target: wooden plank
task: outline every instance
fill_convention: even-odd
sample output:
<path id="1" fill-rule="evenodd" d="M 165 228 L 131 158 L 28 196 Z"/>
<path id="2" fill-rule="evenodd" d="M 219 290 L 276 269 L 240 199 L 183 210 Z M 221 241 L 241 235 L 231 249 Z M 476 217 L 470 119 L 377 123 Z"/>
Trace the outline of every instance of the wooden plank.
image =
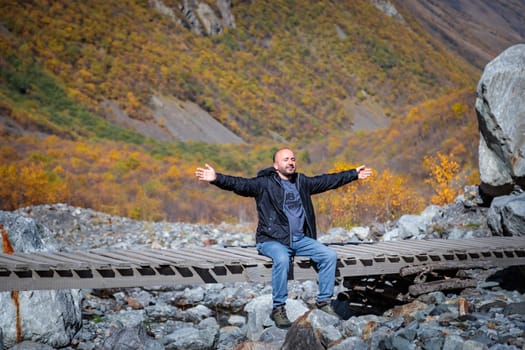
<path id="1" fill-rule="evenodd" d="M 194 253 L 190 252 L 189 253 L 185 250 L 170 251 L 166 250 L 162 250 L 162 255 L 174 262 L 178 265 L 189 266 L 198 266 L 207 267 L 212 266 L 211 263 L 203 259 Z"/>
<path id="2" fill-rule="evenodd" d="M 222 252 L 217 250 L 211 249 L 203 249 L 197 252 L 202 257 L 200 258 L 205 258 L 207 262 L 215 263 L 220 263 L 222 262 L 230 264 L 235 263 L 241 263 L 242 259 L 237 255 L 229 252 Z M 170 252 L 166 252 L 165 250 L 161 250 L 161 254 L 170 254 Z M 171 252 L 172 255 L 175 252 Z"/>
<path id="3" fill-rule="evenodd" d="M 367 253 L 369 253 L 375 256 L 393 256 L 398 255 L 392 253 L 391 249 L 386 249 L 378 245 L 369 243 L 365 243 L 361 244 L 341 245 L 333 244 L 327 245 L 332 248 L 338 247 L 342 247 L 351 246 L 355 247 L 360 251 Z"/>
<path id="4" fill-rule="evenodd" d="M 409 286 L 409 295 L 416 296 L 436 291 L 440 291 L 456 289 L 461 289 L 473 287 L 476 287 L 477 283 L 476 281 L 471 279 L 467 279 L 463 280 L 455 278 L 449 278 L 451 279 L 433 281 Z"/>
<path id="5" fill-rule="evenodd" d="M 138 266 L 138 267 L 146 265 L 143 261 L 135 258 L 131 258 L 122 254 L 121 251 L 107 250 L 94 250 L 93 252 L 98 255 L 121 261 L 130 265 L 131 266 Z"/>
<path id="6" fill-rule="evenodd" d="M 422 273 L 420 272 L 443 271 L 451 270 L 468 269 L 481 268 L 486 269 L 494 267 L 493 263 L 489 261 L 484 260 L 480 260 L 475 262 L 461 262 L 451 261 L 409 266 L 402 268 L 399 275 L 403 277 L 407 276 Z"/>
<path id="7" fill-rule="evenodd" d="M 150 259 L 154 261 L 159 265 L 167 265 L 165 264 L 173 265 L 173 260 L 166 256 L 167 255 L 159 254 L 158 252 L 146 250 L 141 250 L 143 251 L 132 251 L 135 253 L 145 256 Z M 194 261 L 191 265 L 200 267 L 205 268 L 210 268 L 214 265 L 207 262 L 202 260 L 202 257 L 200 261 L 196 256 Z M 188 262 L 185 263 L 188 264 Z"/>
<path id="8" fill-rule="evenodd" d="M 401 255 L 407 253 L 411 254 L 432 253 L 436 253 L 440 251 L 447 252 L 450 248 L 447 246 L 440 246 L 432 243 L 432 241 L 426 240 L 403 240 L 401 241 L 388 241 L 388 244 L 385 242 L 385 248 L 395 252 Z"/>
<path id="9" fill-rule="evenodd" d="M 159 265 L 165 265 L 166 261 L 161 259 L 157 259 L 159 258 L 155 256 L 149 256 L 143 252 L 141 251 L 135 250 L 131 250 L 125 249 L 127 250 L 121 250 L 118 252 L 120 255 L 125 257 L 142 266 L 154 264 Z"/>
<path id="10" fill-rule="evenodd" d="M 84 268 L 88 266 L 88 264 L 84 262 L 77 259 L 73 259 L 68 257 L 64 257 L 59 255 L 55 252 L 36 252 L 31 254 L 31 258 L 38 257 L 46 260 L 52 262 L 56 262 L 57 266 L 62 268 L 66 267 L 74 269 L 75 268 Z"/>
<path id="11" fill-rule="evenodd" d="M 230 247 L 226 248 L 219 248 L 222 249 L 226 249 L 242 257 L 244 257 L 251 260 L 258 261 L 262 263 L 270 263 L 272 262 L 271 258 L 265 256 L 258 253 L 256 249 L 257 248 L 251 248 L 233 247 Z M 220 249 L 218 248 L 213 248 L 216 249 Z"/>
<path id="12" fill-rule="evenodd" d="M 118 267 L 129 266 L 129 263 L 96 254 L 89 251 L 85 252 L 86 251 L 77 251 L 73 253 L 63 252 L 59 252 L 55 254 L 70 258 L 76 258 L 86 263 L 91 264 L 103 266 L 105 265 L 110 266 Z"/>
<path id="13" fill-rule="evenodd" d="M 374 253 L 369 253 L 371 252 L 361 250 L 357 247 L 353 245 L 351 246 L 331 246 L 331 248 L 337 252 L 339 257 L 344 258 L 350 258 L 348 257 L 356 258 L 360 258 L 371 259 L 378 254 Z"/>
<path id="14" fill-rule="evenodd" d="M 268 258 L 258 254 L 254 255 L 251 251 L 248 256 L 245 254 L 238 254 L 240 253 L 229 248 L 217 248 L 213 247 L 205 250 L 202 252 L 208 254 L 213 258 L 227 258 L 230 263 L 241 263 L 239 264 L 253 263 L 255 259 L 259 261 L 263 261 L 263 262 L 268 260 Z M 245 248 L 239 248 L 242 249 L 247 249 Z"/>
<path id="15" fill-rule="evenodd" d="M 31 262 L 33 264 L 31 268 L 35 268 L 48 269 L 52 268 L 55 269 L 65 269 L 68 265 L 73 265 L 73 267 L 80 267 L 80 265 L 71 263 L 65 263 L 62 261 L 57 260 L 45 255 L 50 253 L 46 252 L 32 252 L 30 253 L 15 253 L 18 258 L 21 258 Z"/>
<path id="16" fill-rule="evenodd" d="M 30 268 L 36 265 L 37 266 L 47 266 L 47 264 L 35 264 L 31 261 L 8 254 L 0 254 L 0 266 L 7 269 L 11 270 L 12 269 L 25 269 Z"/>

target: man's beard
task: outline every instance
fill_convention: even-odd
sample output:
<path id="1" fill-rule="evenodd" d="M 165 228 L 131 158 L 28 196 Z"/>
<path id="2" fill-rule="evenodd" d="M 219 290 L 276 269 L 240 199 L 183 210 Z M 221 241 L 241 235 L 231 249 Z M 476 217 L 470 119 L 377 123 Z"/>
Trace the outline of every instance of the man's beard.
<path id="1" fill-rule="evenodd" d="M 279 169 L 279 171 L 283 176 L 290 177 L 295 174 L 295 167 L 290 167 L 286 168 L 283 168 Z"/>

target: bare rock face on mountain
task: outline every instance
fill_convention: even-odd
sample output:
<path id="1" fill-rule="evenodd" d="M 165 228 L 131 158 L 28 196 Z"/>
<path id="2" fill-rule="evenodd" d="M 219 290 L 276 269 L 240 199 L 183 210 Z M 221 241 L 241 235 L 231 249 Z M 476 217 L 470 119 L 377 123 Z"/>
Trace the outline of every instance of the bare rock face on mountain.
<path id="1" fill-rule="evenodd" d="M 149 0 L 150 6 L 169 18 L 176 23 L 191 30 L 195 34 L 201 36 L 213 36 L 221 34 L 224 28 L 235 28 L 235 19 L 231 10 L 231 0 L 217 0 L 215 4 L 218 10 L 216 12 L 208 3 L 198 0 L 183 0 L 179 2 L 178 7 L 171 7 L 162 0 Z"/>
<path id="2" fill-rule="evenodd" d="M 215 12 L 207 3 L 197 0 L 184 0 L 179 6 L 181 11 L 184 15 L 187 23 L 190 27 L 192 31 L 198 35 L 202 35 L 213 36 L 222 33 L 224 27 L 235 27 L 235 21 L 230 9 L 231 9 L 231 1 L 223 0 L 216 1 L 220 14 Z"/>
<path id="3" fill-rule="evenodd" d="M 479 157 L 479 164 L 481 181 L 480 192 L 484 198 L 490 202 L 494 197 L 509 194 L 517 187 L 525 190 L 525 43 L 509 47 L 486 66 L 477 88 L 476 109 L 480 132 Z"/>
<path id="4" fill-rule="evenodd" d="M 525 28 L 523 24 L 525 17 L 525 3 L 521 0 L 446 0 L 434 1 L 405 0 L 401 1 L 393 1 L 401 12 L 417 18 L 421 24 L 433 37 L 438 39 L 446 46 L 475 66 L 481 69 L 492 59 L 505 49 L 512 45 L 524 42 L 525 36 Z"/>

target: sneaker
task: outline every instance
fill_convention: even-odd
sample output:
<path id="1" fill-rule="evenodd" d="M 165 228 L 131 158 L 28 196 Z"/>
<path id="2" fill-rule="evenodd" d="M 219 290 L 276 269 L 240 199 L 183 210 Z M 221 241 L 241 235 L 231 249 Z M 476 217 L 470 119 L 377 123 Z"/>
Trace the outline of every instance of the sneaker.
<path id="1" fill-rule="evenodd" d="M 271 313 L 271 318 L 275 323 L 275 325 L 279 328 L 289 328 L 292 324 L 288 318 L 287 315 L 286 310 L 284 305 L 274 307 Z"/>
<path id="2" fill-rule="evenodd" d="M 336 313 L 331 304 L 331 301 L 323 301 L 325 302 L 317 303 L 317 308 L 322 311 L 336 317 L 340 318 L 340 316 Z"/>

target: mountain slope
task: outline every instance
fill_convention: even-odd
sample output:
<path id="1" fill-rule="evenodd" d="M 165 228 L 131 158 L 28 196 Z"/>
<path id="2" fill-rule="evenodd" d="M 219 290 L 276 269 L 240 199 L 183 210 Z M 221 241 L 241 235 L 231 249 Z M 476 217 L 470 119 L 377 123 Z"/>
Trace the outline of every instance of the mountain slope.
<path id="1" fill-rule="evenodd" d="M 404 13 L 408 13 L 416 18 L 425 28 L 432 37 L 436 37 L 447 45 L 452 50 L 480 69 L 501 52 L 510 46 L 525 42 L 525 2 L 518 0 L 486 0 L 482 1 L 460 0 L 429 0 L 425 1 L 413 0 L 399 0 L 394 3 Z"/>
<path id="2" fill-rule="evenodd" d="M 182 221 L 252 221 L 251 201 L 212 189 L 204 190 L 194 179 L 194 168 L 206 162 L 225 172 L 251 177 L 268 164 L 275 149 L 285 144 L 296 149 L 301 171 L 311 174 L 336 168 L 335 161 L 349 166 L 360 160 L 379 172 L 389 169 L 405 178 L 404 194 L 413 191 L 424 201 L 430 200 L 423 159 L 438 152 L 457 157 L 463 174 L 476 174 L 477 124 L 474 109 L 474 88 L 487 55 L 496 55 L 496 43 L 485 47 L 483 36 L 469 34 L 470 23 L 478 33 L 507 30 L 504 34 L 490 36 L 503 46 L 523 31 L 521 2 L 486 1 L 462 2 L 360 0 L 344 2 L 322 1 L 233 1 L 227 9 L 222 6 L 230 2 L 161 0 L 141 1 L 0 1 L 0 201 L 4 209 L 57 201 L 139 219 Z M 450 46 L 453 40 L 478 48 L 470 51 L 459 46 Z M 198 11 L 207 6 L 206 17 Z M 505 25 L 495 17 L 508 19 Z"/>
<path id="3" fill-rule="evenodd" d="M 370 100 L 382 109 L 382 113 L 394 118 L 406 111 L 406 107 L 473 83 L 475 70 L 465 61 L 460 61 L 442 46 L 431 44 L 431 37 L 425 32 L 384 14 L 368 1 L 336 2 L 281 1 L 232 3 L 231 12 L 235 19 L 235 28 L 224 28 L 218 35 L 198 36 L 188 20 L 178 1 L 165 1 L 164 6 L 170 8 L 175 17 L 166 15 L 149 2 L 119 1 L 100 2 L 93 0 L 82 3 L 63 1 L 6 2 L 0 11 L 3 26 L 2 45 L 4 52 L 23 61 L 34 60 L 55 76 L 59 84 L 63 84 L 68 95 L 97 115 L 106 114 L 102 101 L 110 101 L 131 118 L 150 123 L 159 123 L 153 116 L 152 97 L 157 94 L 194 102 L 238 136 L 248 141 L 274 134 L 290 141 L 336 132 L 351 132 L 356 111 L 344 109 L 348 100 L 362 107 Z"/>

